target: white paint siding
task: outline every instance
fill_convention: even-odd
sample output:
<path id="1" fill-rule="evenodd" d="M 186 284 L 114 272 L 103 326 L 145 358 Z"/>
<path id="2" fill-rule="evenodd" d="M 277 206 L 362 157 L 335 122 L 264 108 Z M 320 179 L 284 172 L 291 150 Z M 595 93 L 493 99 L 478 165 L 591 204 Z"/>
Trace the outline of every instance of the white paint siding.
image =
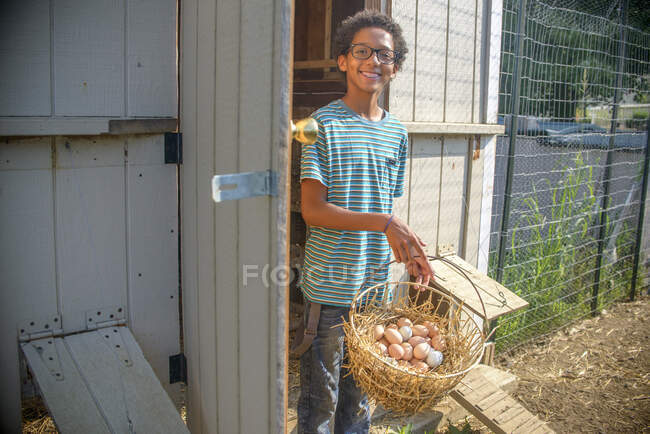
<path id="1" fill-rule="evenodd" d="M 158 116 L 169 117 L 177 117 L 176 54 L 176 2 L 155 0 L 129 0 L 127 6 L 127 99 L 126 115 L 130 117 Z"/>
<path id="2" fill-rule="evenodd" d="M 39 321 L 57 314 L 57 289 L 55 279 L 53 209 L 53 192 L 51 162 L 51 138 L 27 138 L 3 140 L 0 146 L 0 222 L 0 303 L 3 312 L 0 316 L 0 343 L 3 349 L 0 353 L 0 365 L 5 370 L 0 378 L 0 400 L 3 404 L 3 410 L 0 416 L 0 432 L 19 432 L 21 420 L 20 405 L 20 383 L 17 332 L 17 323 L 27 320 Z"/>
<path id="3" fill-rule="evenodd" d="M 409 51 L 405 60 L 397 74 L 395 79 L 390 83 L 389 94 L 389 111 L 400 120 L 404 122 L 413 120 L 414 87 L 416 56 L 416 8 L 417 2 L 410 0 L 393 0 L 391 5 L 392 9 L 392 17 L 401 25 L 403 32 L 403 36 Z"/>
<path id="4" fill-rule="evenodd" d="M 428 246 L 429 253 L 434 253 L 438 240 L 437 230 L 440 198 L 440 187 L 442 144 L 440 137 L 420 135 L 413 135 L 412 140 L 411 167 L 409 205 L 409 225 Z"/>
<path id="5" fill-rule="evenodd" d="M 179 399 L 181 383 L 169 385 L 169 356 L 180 353 L 179 305 L 178 294 L 179 277 L 178 234 L 177 170 L 174 164 L 165 165 L 162 153 L 163 145 L 163 135 L 139 135 L 127 137 L 128 160 L 126 193 L 128 258 L 128 285 L 129 327 L 137 339 L 150 364 L 173 399 Z M 181 402 L 175 404 L 180 408 Z"/>
<path id="6" fill-rule="evenodd" d="M 0 321 L 0 342 L 6 350 L 0 356 L 0 362 L 7 367 L 0 392 L 5 409 L 0 418 L 0 425 L 6 432 L 18 432 L 20 424 L 20 391 L 18 363 L 17 324 L 34 319 L 37 323 L 60 313 L 65 333 L 85 330 L 85 311 L 120 305 L 127 309 L 134 332 L 158 377 L 172 399 L 179 404 L 180 385 L 169 385 L 168 356 L 179 353 L 177 194 L 176 169 L 174 165 L 164 165 L 163 135 L 138 135 L 134 136 L 91 136 L 3 139 L 0 143 L 0 197 L 2 201 L 0 239 L 0 287 L 12 289 L 1 292 L 0 301 L 6 310 Z"/>
<path id="7" fill-rule="evenodd" d="M 58 0 L 53 3 L 54 25 L 53 31 L 54 47 L 54 114 L 61 116 L 121 116 L 124 112 L 125 101 L 124 60 L 124 39 L 125 35 L 124 22 L 125 13 L 123 0 Z"/>
<path id="8" fill-rule="evenodd" d="M 210 180 L 213 175 L 274 169 L 281 183 L 287 183 L 287 135 L 289 108 L 289 21 L 290 2 L 264 0 L 242 3 L 234 0 L 201 2 L 189 0 L 183 2 L 182 81 L 182 128 L 185 135 L 186 153 L 182 171 L 184 227 L 183 239 L 186 348 L 188 359 L 188 423 L 192 432 L 280 432 L 284 431 L 286 340 L 283 312 L 286 288 L 262 277 L 271 275 L 276 264 L 286 258 L 286 228 L 287 198 L 258 197 L 216 204 L 211 201 Z M 244 278 L 244 266 L 257 275 Z M 279 188 L 280 194 L 286 195 L 288 188 Z"/>
<path id="9" fill-rule="evenodd" d="M 417 46 L 412 49 L 418 58 L 415 72 L 414 115 L 414 121 L 426 121 L 439 122 L 444 121 L 445 61 L 447 46 L 446 38 L 447 26 L 447 2 L 443 0 L 433 0 L 419 3 L 417 22 Z"/>
<path id="10" fill-rule="evenodd" d="M 0 60 L 0 112 L 0 116 L 47 116 L 51 114 L 50 83 L 50 3 L 42 0 L 2 0 L 0 4 Z"/>
<path id="11" fill-rule="evenodd" d="M 446 137 L 443 142 L 442 151 L 440 194 L 440 214 L 438 222 L 439 228 L 438 245 L 445 245 L 452 244 L 458 252 L 464 227 L 463 222 L 463 209 L 466 205 L 464 194 L 465 173 L 467 154 L 467 137 Z"/>
<path id="12" fill-rule="evenodd" d="M 54 0 L 49 2 L 33 0 L 5 0 L 0 3 L 0 74 L 0 116 L 34 117 L 39 116 L 177 117 L 177 105 L 176 0 Z"/>
<path id="13" fill-rule="evenodd" d="M 474 80 L 474 70 L 476 66 L 474 57 L 475 43 L 475 2 L 464 0 L 449 0 L 449 12 L 447 61 L 445 115 L 445 122 L 472 122 L 473 98 L 475 85 Z"/>
<path id="14" fill-rule="evenodd" d="M 124 142 L 114 144 L 114 138 L 86 137 L 56 137 L 57 170 L 56 179 L 56 217 L 58 281 L 64 332 L 85 330 L 85 314 L 87 310 L 116 306 L 127 307 L 126 268 Z"/>

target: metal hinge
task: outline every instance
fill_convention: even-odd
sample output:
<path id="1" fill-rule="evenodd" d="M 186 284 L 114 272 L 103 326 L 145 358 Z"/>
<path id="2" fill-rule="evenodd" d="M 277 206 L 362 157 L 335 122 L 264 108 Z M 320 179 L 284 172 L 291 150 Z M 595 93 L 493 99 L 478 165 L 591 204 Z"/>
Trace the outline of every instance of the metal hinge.
<path id="1" fill-rule="evenodd" d="M 182 155 L 182 133 L 178 132 L 166 132 L 164 135 L 164 152 L 165 164 L 182 164 L 183 160 Z"/>
<path id="2" fill-rule="evenodd" d="M 90 330 L 124 324 L 126 323 L 126 318 L 125 309 L 121 306 L 116 306 L 112 307 L 108 307 L 89 310 L 85 312 L 86 322 L 86 329 Z"/>
<path id="3" fill-rule="evenodd" d="M 178 382 L 182 382 L 187 384 L 187 371 L 186 358 L 183 352 L 169 357 L 169 383 L 172 384 Z"/>
<path id="4" fill-rule="evenodd" d="M 222 202 L 228 200 L 236 200 L 240 199 L 266 195 L 277 196 L 277 178 L 276 173 L 270 170 L 256 172 L 248 172 L 233 174 L 215 175 L 212 180 L 212 194 L 214 202 Z"/>
<path id="5" fill-rule="evenodd" d="M 20 342 L 27 342 L 38 339 L 63 334 L 61 316 L 57 314 L 51 316 L 43 318 L 37 318 L 21 321 L 18 325 L 18 336 Z"/>

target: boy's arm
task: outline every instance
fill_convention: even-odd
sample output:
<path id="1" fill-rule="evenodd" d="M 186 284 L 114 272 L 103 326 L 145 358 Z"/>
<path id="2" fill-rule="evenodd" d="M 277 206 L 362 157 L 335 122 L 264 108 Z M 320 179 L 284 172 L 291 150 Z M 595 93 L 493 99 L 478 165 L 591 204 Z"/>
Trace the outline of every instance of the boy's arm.
<path id="1" fill-rule="evenodd" d="M 409 271 L 420 268 L 418 273 L 411 273 L 419 278 L 417 283 L 428 284 L 429 280 L 433 278 L 433 272 L 423 249 L 424 243 L 408 226 L 397 217 L 379 213 L 367 213 L 351 211 L 339 206 L 327 202 L 327 187 L 315 179 L 304 178 L 301 184 L 301 209 L 303 218 L 308 225 L 341 230 L 366 231 L 373 231 L 382 232 L 386 228 L 385 233 L 396 260 L 407 264 Z M 386 227 L 390 219 L 390 224 Z"/>

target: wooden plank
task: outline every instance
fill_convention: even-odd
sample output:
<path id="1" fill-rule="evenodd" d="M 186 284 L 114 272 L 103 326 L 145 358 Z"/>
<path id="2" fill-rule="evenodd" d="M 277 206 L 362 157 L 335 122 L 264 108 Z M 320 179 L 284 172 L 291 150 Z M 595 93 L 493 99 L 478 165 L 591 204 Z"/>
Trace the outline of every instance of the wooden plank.
<path id="1" fill-rule="evenodd" d="M 163 164 L 164 135 L 137 135 L 127 137 L 128 160 L 127 173 L 127 214 L 129 313 L 129 325 L 156 374 L 165 388 L 179 408 L 182 403 L 181 384 L 169 384 L 169 356 L 180 352 L 178 281 L 178 215 L 176 166 Z"/>
<path id="2" fill-rule="evenodd" d="M 491 418 L 496 424 L 500 425 L 500 421 L 503 415 L 514 409 L 519 412 L 523 409 L 518 403 L 504 393 L 503 394 L 502 398 L 495 402 L 486 409 L 481 408 L 484 412 L 486 416 Z"/>
<path id="3" fill-rule="evenodd" d="M 188 376 L 186 394 L 186 418 L 189 429 L 196 433 L 202 433 L 204 428 L 202 417 L 202 381 L 200 373 L 200 352 L 201 347 L 199 329 L 200 319 L 198 313 L 199 300 L 198 287 L 198 229 L 197 166 L 198 130 L 197 132 L 198 60 L 202 57 L 198 56 L 198 0 L 186 0 L 180 3 L 181 11 L 181 50 L 183 54 L 180 59 L 183 73 L 180 75 L 182 95 L 180 116 L 185 120 L 180 127 L 185 140 L 183 163 L 179 169 L 181 180 L 182 198 L 181 203 L 182 221 L 182 253 L 183 323 L 184 349 L 187 359 Z M 208 237 L 213 229 L 212 225 L 207 228 L 201 228 Z M 213 410 L 210 415 L 216 419 L 218 410 Z M 216 420 L 211 430 L 216 431 Z M 204 405 L 215 403 L 203 401 Z M 217 395 L 213 387 L 212 396 Z"/>
<path id="4" fill-rule="evenodd" d="M 326 0 L 325 3 L 324 26 L 324 58 L 329 60 L 332 56 L 331 50 L 332 42 L 332 4 L 333 0 Z"/>
<path id="5" fill-rule="evenodd" d="M 501 56 L 502 15 L 503 7 L 503 0 L 492 0 L 489 20 L 490 33 L 484 37 L 489 37 L 489 53 L 487 61 L 488 65 L 487 71 L 483 70 L 488 75 L 487 79 L 488 85 L 486 106 L 486 118 L 481 120 L 481 122 L 493 123 L 497 123 L 498 113 L 499 87 L 500 64 Z"/>
<path id="6" fill-rule="evenodd" d="M 446 81 L 445 122 L 473 122 L 474 91 L 475 43 L 475 2 L 464 0 L 449 0 L 447 67 Z"/>
<path id="7" fill-rule="evenodd" d="M 112 135 L 129 134 L 156 133 L 172 131 L 176 131 L 178 120 L 173 118 L 162 119 L 164 118 L 114 119 L 106 117 L 14 117 L 0 118 L 0 136 L 42 136 L 65 135 L 101 135 L 108 134 Z"/>
<path id="8" fill-rule="evenodd" d="M 537 418 L 531 418 L 530 420 L 516 428 L 516 429 L 512 431 L 514 433 L 529 434 L 541 427 L 544 423 L 543 421 Z"/>
<path id="9" fill-rule="evenodd" d="M 111 428 L 111 432 L 144 432 L 189 433 L 179 414 L 144 357 L 143 353 L 127 327 L 109 327 L 90 332 L 66 336 L 64 340 L 79 371 L 97 404 Z"/>
<path id="10" fill-rule="evenodd" d="M 0 65 L 0 116 L 42 116 L 51 114 L 50 88 L 50 4 L 37 0 L 5 0 L 0 3 L 0 56 L 3 60 Z"/>
<path id="11" fill-rule="evenodd" d="M 516 416 L 509 420 L 505 422 L 501 425 L 505 432 L 515 432 L 518 427 L 523 425 L 533 419 L 537 420 L 537 418 L 533 415 L 527 411 L 523 411 Z"/>
<path id="12" fill-rule="evenodd" d="M 496 434 L 505 434 L 505 432 L 489 418 L 484 415 L 482 411 L 477 408 L 475 401 L 466 398 L 461 395 L 455 391 L 450 392 L 450 396 L 460 404 L 464 408 L 487 426 L 490 430 Z"/>
<path id="13" fill-rule="evenodd" d="M 484 274 L 487 274 L 488 268 L 490 241 L 492 218 L 492 206 L 494 194 L 494 177 L 496 154 L 496 145 L 497 137 L 493 136 L 488 138 L 481 138 L 481 151 L 483 162 L 483 174 L 482 193 L 480 217 L 479 244 L 477 256 L 477 269 Z"/>
<path id="14" fill-rule="evenodd" d="M 389 105 L 391 114 L 402 121 L 413 121 L 414 93 L 415 68 L 417 55 L 416 38 L 416 16 L 417 2 L 410 0 L 393 0 L 392 9 L 392 15 L 396 22 L 398 22 L 402 28 L 404 38 L 409 51 L 403 64 L 397 73 L 396 78 L 391 81 L 389 90 Z"/>
<path id="15" fill-rule="evenodd" d="M 85 329 L 85 314 L 86 310 L 115 306 L 127 307 L 125 202 L 124 138 L 100 137 L 56 137 L 57 168 L 56 183 L 56 238 L 57 278 L 65 333 Z"/>
<path id="16" fill-rule="evenodd" d="M 505 411 L 493 418 L 495 422 L 503 426 L 506 423 L 512 420 L 517 419 L 520 415 L 524 415 L 527 412 L 526 409 L 519 404 L 515 402 L 516 405 L 510 407 Z"/>
<path id="17" fill-rule="evenodd" d="M 479 290 L 487 312 L 487 320 L 491 320 L 500 316 L 526 307 L 528 303 L 506 288 L 480 272 L 474 267 L 455 255 L 445 257 L 461 268 L 472 280 Z M 453 294 L 465 302 L 468 307 L 478 315 L 483 316 L 483 312 L 478 295 L 469 281 L 452 266 L 439 261 L 433 261 L 432 266 L 437 276 L 441 277 L 439 285 L 453 292 Z"/>
<path id="18" fill-rule="evenodd" d="M 462 250 L 464 259 L 469 263 L 476 267 L 478 262 L 481 222 L 482 197 L 483 193 L 483 155 L 481 151 L 481 137 L 472 135 L 469 139 L 468 160 L 467 158 L 468 173 L 466 187 L 467 191 L 465 195 L 468 199 L 468 205 L 464 220 L 463 235 L 463 245 Z"/>
<path id="19" fill-rule="evenodd" d="M 82 2 L 75 0 L 61 0 L 53 3 L 54 79 L 54 114 L 64 116 L 124 116 L 125 95 L 124 70 L 124 21 L 125 13 L 123 0 L 90 0 Z"/>
<path id="20" fill-rule="evenodd" d="M 241 18 L 242 24 L 240 54 L 239 157 L 239 172 L 266 170 L 273 164 L 271 150 L 273 146 L 271 116 L 273 112 L 273 67 L 274 16 L 273 2 L 269 0 L 242 3 Z M 239 337 L 241 342 L 258 342 L 254 345 L 239 345 L 239 364 L 241 372 L 247 374 L 239 376 L 240 398 L 240 432 L 264 432 L 271 426 L 270 389 L 269 379 L 273 378 L 275 361 L 266 356 L 260 359 L 260 354 L 270 355 L 269 345 L 275 345 L 274 330 L 270 327 L 270 295 L 269 284 L 262 279 L 249 280 L 247 287 L 241 286 L 239 292 L 238 316 Z M 238 253 L 239 265 L 258 263 L 261 269 L 267 264 L 272 267 L 270 253 L 276 241 L 271 242 L 270 213 L 278 211 L 272 209 L 270 196 L 239 201 Z M 266 338 L 259 340 L 259 324 L 266 326 Z M 255 160 L 248 157 L 256 154 Z"/>
<path id="21" fill-rule="evenodd" d="M 417 64 L 415 72 L 415 95 L 416 95 L 413 121 L 427 121 L 440 122 L 444 121 L 444 110 L 445 68 L 447 44 L 446 40 L 447 24 L 447 0 L 431 0 L 426 7 L 418 7 L 417 26 L 417 46 L 415 50 L 417 58 Z"/>
<path id="22" fill-rule="evenodd" d="M 0 145 L 0 184 L 2 192 L 2 205 L 0 209 L 0 287 L 0 304 L 3 308 L 3 313 L 0 317 L 0 344 L 4 350 L 0 352 L 0 364 L 3 368 L 3 374 L 0 378 L 0 400 L 3 404 L 3 410 L 0 414 L 0 431 L 19 432 L 21 424 L 21 385 L 19 367 L 19 348 L 17 344 L 17 326 L 19 322 L 50 317 L 57 313 L 57 299 L 54 256 L 53 181 L 51 166 L 52 149 L 50 138 L 25 138 L 21 139 L 4 139 Z"/>
<path id="23" fill-rule="evenodd" d="M 210 179 L 217 171 L 215 165 L 215 144 L 219 139 L 221 146 L 229 146 L 228 129 L 219 130 L 216 121 L 218 115 L 229 116 L 227 111 L 221 112 L 222 107 L 215 86 L 220 80 L 225 85 L 232 85 L 229 75 L 222 75 L 222 70 L 218 68 L 221 63 L 230 64 L 234 59 L 230 56 L 220 57 L 219 47 L 222 35 L 218 29 L 227 30 L 235 34 L 239 34 L 239 15 L 230 10 L 220 9 L 217 1 L 198 2 L 196 30 L 198 34 L 196 66 L 196 114 L 193 119 L 196 123 L 196 172 L 192 194 L 196 196 L 196 224 L 198 229 L 196 273 L 198 286 L 197 324 L 199 341 L 194 349 L 198 362 L 198 378 L 201 383 L 199 396 L 194 409 L 199 412 L 202 433 L 223 432 L 228 425 L 238 432 L 239 409 L 236 401 L 239 391 L 235 381 L 231 390 L 233 402 L 224 402 L 220 384 L 222 364 L 219 349 L 222 339 L 228 339 L 234 328 L 221 328 L 217 323 L 221 314 L 217 298 L 218 290 L 214 283 L 221 273 L 215 251 L 215 207 L 210 201 Z M 235 370 L 230 375 L 237 378 L 239 371 Z M 229 250 L 227 244 L 223 244 L 224 250 Z M 224 18 L 231 21 L 224 24 Z M 231 50 L 238 51 L 236 45 Z"/>
<path id="24" fill-rule="evenodd" d="M 176 0 L 138 0 L 127 2 L 127 51 L 126 55 L 127 69 L 127 116 L 156 116 L 177 117 L 176 35 L 177 25 Z"/>
<path id="25" fill-rule="evenodd" d="M 467 148 L 467 137 L 446 137 L 443 142 L 442 153 L 440 196 L 440 207 L 441 211 L 437 221 L 438 227 L 438 237 L 436 246 L 445 245 L 453 245 L 457 250 L 462 243 L 463 215 L 467 204 L 464 194 L 464 187 L 466 170 Z"/>
<path id="26" fill-rule="evenodd" d="M 409 225 L 428 246 L 432 252 L 437 244 L 437 226 L 439 202 L 441 152 L 442 148 L 441 141 L 438 137 L 430 136 L 412 136 L 412 150 L 410 183 L 409 210 Z"/>
<path id="27" fill-rule="evenodd" d="M 505 130 L 504 125 L 492 124 L 455 123 L 443 122 L 403 122 L 409 133 L 413 134 L 417 133 L 422 134 L 466 135 L 473 134 L 482 135 L 504 134 Z"/>
<path id="28" fill-rule="evenodd" d="M 483 55 L 483 46 L 488 44 L 483 39 L 483 24 L 484 2 L 475 0 L 474 9 L 474 30 L 473 41 L 474 54 L 472 64 L 473 75 L 472 82 L 472 88 L 473 92 L 472 99 L 473 103 L 471 116 L 472 122 L 484 122 L 481 118 L 481 112 L 485 113 L 483 107 L 487 102 L 481 98 L 483 83 L 482 78 L 485 59 Z"/>
<path id="29" fill-rule="evenodd" d="M 106 422 L 100 409 L 95 405 L 95 398 L 87 386 L 84 378 L 76 368 L 74 361 L 65 343 L 63 338 L 47 338 L 20 345 L 25 355 L 38 386 L 51 415 L 53 415 L 58 431 L 72 434 L 95 433 L 114 433 Z M 51 373 L 46 362 L 47 358 L 40 355 L 56 353 L 62 376 L 57 377 Z"/>
<path id="30" fill-rule="evenodd" d="M 293 65 L 294 69 L 317 69 L 324 68 L 337 67 L 337 63 L 336 60 L 330 59 L 318 59 L 320 60 L 315 60 L 295 61 Z"/>

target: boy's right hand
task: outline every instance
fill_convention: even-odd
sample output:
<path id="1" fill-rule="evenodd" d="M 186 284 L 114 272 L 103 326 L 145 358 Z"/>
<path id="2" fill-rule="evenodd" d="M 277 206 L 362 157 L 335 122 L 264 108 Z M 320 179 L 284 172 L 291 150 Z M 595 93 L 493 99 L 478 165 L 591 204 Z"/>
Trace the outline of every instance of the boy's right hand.
<path id="1" fill-rule="evenodd" d="M 405 263 L 410 274 L 416 277 L 416 283 L 426 285 L 428 285 L 429 281 L 434 279 L 434 272 L 423 249 L 426 245 L 408 226 L 398 218 L 394 216 L 389 225 L 385 233 L 394 255 L 397 262 L 401 263 Z"/>

